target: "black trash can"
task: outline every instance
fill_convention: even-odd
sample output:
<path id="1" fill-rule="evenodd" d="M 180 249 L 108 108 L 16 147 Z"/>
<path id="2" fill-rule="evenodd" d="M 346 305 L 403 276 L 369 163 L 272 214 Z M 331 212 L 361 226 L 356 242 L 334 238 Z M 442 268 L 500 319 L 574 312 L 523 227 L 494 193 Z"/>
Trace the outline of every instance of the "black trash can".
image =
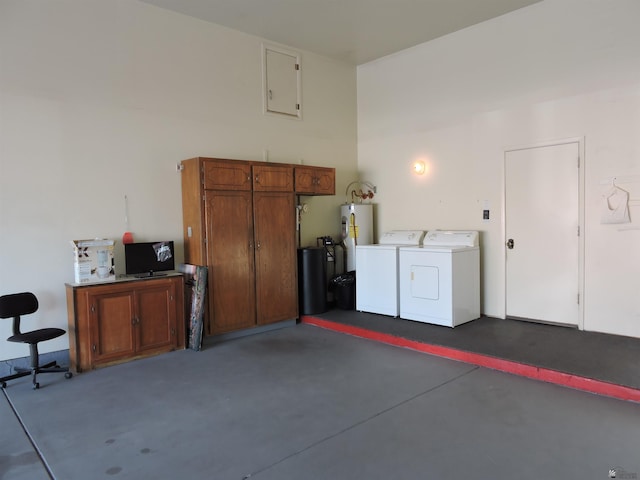
<path id="1" fill-rule="evenodd" d="M 306 247 L 298 249 L 298 288 L 299 310 L 299 315 L 309 315 L 323 313 L 328 310 L 327 299 L 326 268 L 326 256 L 324 247 Z"/>
<path id="2" fill-rule="evenodd" d="M 330 288 L 334 296 L 337 307 L 344 310 L 355 310 L 355 284 L 356 280 L 355 275 L 355 271 L 352 271 L 333 277 L 330 283 Z"/>

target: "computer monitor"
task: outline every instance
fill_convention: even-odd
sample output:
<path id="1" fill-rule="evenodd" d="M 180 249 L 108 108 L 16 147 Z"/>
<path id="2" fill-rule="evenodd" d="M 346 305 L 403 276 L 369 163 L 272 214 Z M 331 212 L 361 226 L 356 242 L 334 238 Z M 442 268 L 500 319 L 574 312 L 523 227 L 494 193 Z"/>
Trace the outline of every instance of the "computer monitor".
<path id="1" fill-rule="evenodd" d="M 160 241 L 158 242 L 140 242 L 125 244 L 125 262 L 126 274 L 138 277 L 148 277 L 166 275 L 166 271 L 172 271 L 175 269 L 174 250 L 174 241 Z"/>

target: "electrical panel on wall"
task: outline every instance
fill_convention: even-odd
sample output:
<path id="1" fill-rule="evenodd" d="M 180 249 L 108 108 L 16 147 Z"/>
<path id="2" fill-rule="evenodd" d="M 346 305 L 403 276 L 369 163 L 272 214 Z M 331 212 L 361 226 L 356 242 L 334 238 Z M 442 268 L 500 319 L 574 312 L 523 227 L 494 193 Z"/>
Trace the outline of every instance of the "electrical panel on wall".
<path id="1" fill-rule="evenodd" d="M 263 97 L 264 113 L 280 115 L 301 119 L 301 79 L 300 54 L 296 52 L 285 50 L 278 47 L 263 45 Z"/>

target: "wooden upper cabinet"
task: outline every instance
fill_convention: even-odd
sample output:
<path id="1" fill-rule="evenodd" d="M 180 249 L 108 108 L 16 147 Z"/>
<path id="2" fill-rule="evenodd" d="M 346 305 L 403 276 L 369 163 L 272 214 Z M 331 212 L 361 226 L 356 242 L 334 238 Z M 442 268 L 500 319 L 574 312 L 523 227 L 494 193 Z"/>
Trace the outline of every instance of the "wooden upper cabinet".
<path id="1" fill-rule="evenodd" d="M 203 160 L 204 186 L 205 190 L 233 190 L 250 191 L 252 187 L 251 165 L 240 161 L 209 159 Z"/>
<path id="2" fill-rule="evenodd" d="M 253 191 L 259 191 L 282 192 L 293 192 L 294 188 L 294 184 L 293 167 L 289 166 L 261 165 L 253 165 Z"/>
<path id="3" fill-rule="evenodd" d="M 335 195 L 335 169 L 324 167 L 295 167 L 295 193 L 305 195 Z"/>
<path id="4" fill-rule="evenodd" d="M 202 184 L 205 190 L 232 191 L 245 191 L 294 192 L 301 195 L 335 195 L 335 169 L 327 167 L 301 166 L 282 164 L 269 164 L 262 162 L 249 162 L 245 161 L 200 157 L 202 158 L 183 161 L 183 196 L 185 202 L 185 183 L 193 185 L 196 172 L 190 173 L 196 165 L 195 161 L 200 160 L 202 167 Z M 194 200 L 201 201 L 201 196 L 194 196 Z"/>

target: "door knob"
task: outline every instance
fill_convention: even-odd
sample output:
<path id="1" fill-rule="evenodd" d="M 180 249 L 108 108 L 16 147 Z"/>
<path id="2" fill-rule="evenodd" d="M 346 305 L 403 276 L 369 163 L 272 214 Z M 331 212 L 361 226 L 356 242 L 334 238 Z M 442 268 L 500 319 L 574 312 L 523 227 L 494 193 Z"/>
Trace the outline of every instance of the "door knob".
<path id="1" fill-rule="evenodd" d="M 508 241 L 506 243 L 507 248 L 509 249 L 513 249 L 514 247 L 514 240 L 512 239 L 508 239 Z"/>

